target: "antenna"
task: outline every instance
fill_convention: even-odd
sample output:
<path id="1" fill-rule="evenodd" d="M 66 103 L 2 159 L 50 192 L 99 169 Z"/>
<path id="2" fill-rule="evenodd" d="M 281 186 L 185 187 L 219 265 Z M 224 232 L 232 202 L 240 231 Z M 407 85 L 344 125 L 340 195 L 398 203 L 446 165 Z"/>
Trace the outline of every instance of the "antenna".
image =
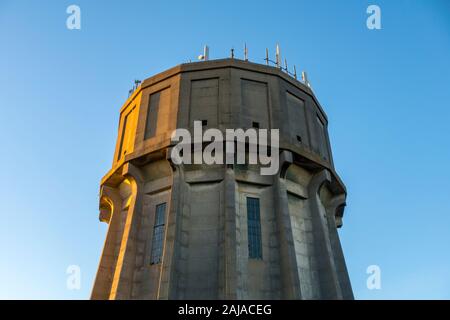
<path id="1" fill-rule="evenodd" d="M 267 47 L 266 49 L 266 58 L 264 60 L 266 61 L 266 65 L 268 65 L 269 67 L 270 63 L 276 64 L 277 63 L 269 58 L 269 52 Z"/>
<path id="2" fill-rule="evenodd" d="M 205 61 L 209 60 L 209 48 L 206 44 L 204 47 L 204 59 Z"/>
<path id="3" fill-rule="evenodd" d="M 134 80 L 135 86 L 136 90 L 141 82 L 140 80 Z"/>
<path id="4" fill-rule="evenodd" d="M 305 82 L 306 85 L 307 80 L 308 82 L 307 77 L 307 73 L 304 71 L 302 71 L 302 78 L 303 82 Z"/>
<path id="5" fill-rule="evenodd" d="M 246 45 L 246 43 L 244 43 L 244 60 L 247 61 L 248 61 L 248 49 Z"/>
<path id="6" fill-rule="evenodd" d="M 306 71 L 302 71 L 302 79 L 305 84 L 306 85 L 311 88 L 310 82 L 309 82 Z"/>
<path id="7" fill-rule="evenodd" d="M 284 60 L 284 66 L 285 64 L 284 68 L 281 61 L 281 57 L 280 48 L 278 44 L 276 46 L 276 56 L 275 61 L 271 60 L 269 57 L 269 52 L 267 48 L 266 49 L 266 57 L 262 60 L 266 61 L 266 65 L 269 66 L 273 63 L 279 70 L 283 71 L 289 75 L 289 76 L 294 77 L 297 81 L 297 74 L 296 67 L 294 64 L 292 73 L 289 69 L 289 67 L 286 57 Z"/>
<path id="8" fill-rule="evenodd" d="M 198 58 L 200 60 L 206 61 L 209 60 L 209 48 L 206 44 L 204 47 L 204 50 L 203 55 L 199 55 Z"/>
<path id="9" fill-rule="evenodd" d="M 280 58 L 280 49 L 278 43 L 276 46 L 276 66 L 280 68 L 281 67 Z"/>
<path id="10" fill-rule="evenodd" d="M 231 48 L 231 59 L 234 59 L 234 48 Z"/>

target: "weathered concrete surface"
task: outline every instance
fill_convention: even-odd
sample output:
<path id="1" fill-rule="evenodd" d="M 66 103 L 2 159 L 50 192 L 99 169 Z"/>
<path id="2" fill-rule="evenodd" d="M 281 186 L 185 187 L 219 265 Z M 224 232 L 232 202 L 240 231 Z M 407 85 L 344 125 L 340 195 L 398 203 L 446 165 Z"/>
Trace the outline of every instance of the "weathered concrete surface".
<path id="1" fill-rule="evenodd" d="M 92 299 L 352 299 L 353 295 L 337 230 L 341 226 L 346 194 L 345 186 L 335 172 L 327 129 L 328 119 L 310 88 L 275 68 L 233 59 L 225 59 L 180 65 L 145 80 L 121 108 L 117 143 L 112 168 L 101 181 L 100 220 L 109 223 L 109 228 L 92 293 Z M 276 176 L 261 176 L 257 165 L 174 165 L 170 158 L 171 134 L 175 128 L 193 129 L 193 120 L 207 120 L 206 128 L 217 128 L 223 131 L 228 128 L 251 128 L 256 121 L 261 128 L 280 129 L 280 170 Z M 249 259 L 248 250 L 246 200 L 248 196 L 260 198 L 262 259 Z M 151 265 L 150 258 L 156 205 L 167 202 L 163 255 L 161 263 Z"/>

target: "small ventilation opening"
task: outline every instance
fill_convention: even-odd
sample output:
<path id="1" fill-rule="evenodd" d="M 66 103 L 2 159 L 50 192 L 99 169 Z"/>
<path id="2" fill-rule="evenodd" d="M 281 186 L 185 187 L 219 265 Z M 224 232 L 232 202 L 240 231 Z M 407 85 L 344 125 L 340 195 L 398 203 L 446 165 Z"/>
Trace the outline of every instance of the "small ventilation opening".
<path id="1" fill-rule="evenodd" d="M 207 126 L 208 122 L 207 120 L 203 120 L 201 121 L 202 125 L 203 126 Z"/>
<path id="2" fill-rule="evenodd" d="M 297 135 L 296 137 L 298 142 L 302 143 L 302 139 L 301 136 Z"/>
<path id="3" fill-rule="evenodd" d="M 260 126 L 259 122 L 252 122 L 252 127 L 258 129 L 260 128 Z"/>

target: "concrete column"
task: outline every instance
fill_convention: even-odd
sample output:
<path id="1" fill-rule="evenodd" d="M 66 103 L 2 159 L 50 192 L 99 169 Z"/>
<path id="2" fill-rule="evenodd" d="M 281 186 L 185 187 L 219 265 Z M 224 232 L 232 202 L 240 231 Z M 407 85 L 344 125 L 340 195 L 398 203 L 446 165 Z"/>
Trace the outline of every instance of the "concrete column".
<path id="1" fill-rule="evenodd" d="M 274 178 L 274 205 L 276 209 L 276 221 L 278 233 L 280 255 L 281 283 L 282 299 L 301 299 L 301 295 L 300 282 L 294 243 L 294 239 L 289 210 L 286 185 L 285 184 L 285 174 L 287 169 L 292 162 L 292 153 L 287 151 L 283 151 L 280 156 L 280 175 L 275 177 Z"/>
<path id="2" fill-rule="evenodd" d="M 328 230 L 328 223 L 326 213 L 319 197 L 319 191 L 323 184 L 331 181 L 330 173 L 325 168 L 323 170 L 315 174 L 311 180 L 308 189 L 308 193 L 310 204 L 314 234 L 315 258 L 317 261 L 319 267 L 320 265 L 319 276 L 321 295 L 321 299 L 342 299 L 342 294 L 337 275 Z"/>
<path id="3" fill-rule="evenodd" d="M 237 194 L 235 177 L 233 167 L 226 167 L 225 170 L 224 189 L 225 187 L 224 208 L 224 255 L 223 267 L 224 269 L 224 282 L 223 291 L 219 293 L 219 299 L 237 299 L 238 295 L 238 281 L 237 258 L 236 241 L 237 237 L 236 232 L 236 198 Z"/>
<path id="4" fill-rule="evenodd" d="M 120 217 L 122 202 L 120 195 L 117 189 L 105 185 L 101 187 L 100 198 L 100 217 L 101 221 L 107 222 L 109 225 L 98 269 L 91 294 L 91 299 L 99 299 L 103 300 L 108 299 L 111 288 L 112 280 L 112 276 L 114 273 L 117 261 L 117 257 L 115 254 L 115 245 L 118 237 L 122 236 L 120 228 Z"/>
<path id="5" fill-rule="evenodd" d="M 181 206 L 182 202 L 180 200 L 182 193 L 182 166 L 176 166 L 172 164 L 172 182 L 171 197 L 169 203 L 168 211 L 166 235 L 164 252 L 160 274 L 160 281 L 158 295 L 158 299 L 177 299 L 178 288 L 177 285 L 178 283 L 180 258 L 180 249 L 181 229 L 180 224 Z"/>
<path id="6" fill-rule="evenodd" d="M 328 230 L 334 258 L 337 275 L 341 290 L 343 299 L 354 299 L 353 293 L 346 265 L 345 260 L 338 233 L 337 229 L 340 225 L 340 223 L 336 221 L 336 217 L 340 218 L 342 216 L 342 212 L 338 212 L 344 210 L 346 198 L 346 194 L 341 194 L 332 198 L 328 207 L 327 208 Z"/>
<path id="7" fill-rule="evenodd" d="M 140 221 L 139 217 L 142 210 L 143 196 L 143 180 L 139 169 L 135 167 L 132 164 L 128 163 L 124 165 L 122 173 L 130 182 L 132 190 L 131 201 L 128 208 L 126 221 L 124 230 L 117 264 L 111 288 L 110 299 L 130 299 L 131 297 L 134 269 L 135 271 L 136 242 L 138 227 Z"/>

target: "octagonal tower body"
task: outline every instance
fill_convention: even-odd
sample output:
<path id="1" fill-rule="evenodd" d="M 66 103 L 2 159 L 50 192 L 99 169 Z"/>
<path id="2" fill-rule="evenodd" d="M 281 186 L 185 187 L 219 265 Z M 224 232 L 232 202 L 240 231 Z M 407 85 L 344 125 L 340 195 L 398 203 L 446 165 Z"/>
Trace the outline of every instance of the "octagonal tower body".
<path id="1" fill-rule="evenodd" d="M 100 220 L 109 224 L 107 235 L 92 293 L 92 299 L 352 299 L 353 295 L 337 230 L 341 226 L 347 191 L 334 169 L 327 127 L 327 117 L 310 88 L 276 68 L 234 59 L 225 59 L 179 65 L 145 80 L 127 100 L 120 111 L 120 122 L 112 168 L 101 181 L 100 206 Z M 277 175 L 261 176 L 258 165 L 175 165 L 171 158 L 171 134 L 177 127 L 192 130 L 194 120 L 203 121 L 203 128 L 217 128 L 224 132 L 232 127 L 246 129 L 255 127 L 280 130 L 280 168 Z"/>

